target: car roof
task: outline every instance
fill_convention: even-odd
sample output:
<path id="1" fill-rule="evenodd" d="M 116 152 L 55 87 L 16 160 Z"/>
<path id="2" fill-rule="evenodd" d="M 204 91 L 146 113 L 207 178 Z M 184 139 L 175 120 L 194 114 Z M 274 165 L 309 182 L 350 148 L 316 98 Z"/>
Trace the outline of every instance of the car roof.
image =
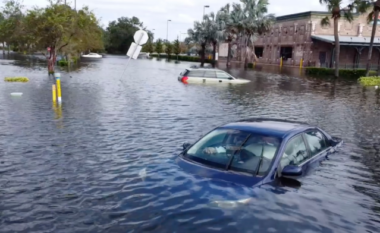
<path id="1" fill-rule="evenodd" d="M 212 70 L 225 72 L 226 71 L 217 68 L 209 67 L 202 67 L 192 66 L 188 68 L 185 68 L 190 71 L 193 70 Z"/>
<path id="2" fill-rule="evenodd" d="M 270 118 L 250 118 L 248 119 L 244 119 L 226 124 L 221 127 L 223 128 L 236 129 L 245 131 L 252 132 L 264 135 L 277 137 L 280 138 L 286 138 L 287 136 L 295 134 L 306 130 L 312 128 L 316 128 L 313 126 L 303 122 L 286 120 L 282 119 Z"/>

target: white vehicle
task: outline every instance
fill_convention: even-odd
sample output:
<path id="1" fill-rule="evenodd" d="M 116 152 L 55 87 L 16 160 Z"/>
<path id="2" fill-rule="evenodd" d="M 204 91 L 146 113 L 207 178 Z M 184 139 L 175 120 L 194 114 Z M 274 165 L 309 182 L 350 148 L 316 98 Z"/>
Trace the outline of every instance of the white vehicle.
<path id="1" fill-rule="evenodd" d="M 234 77 L 228 73 L 222 70 L 214 68 L 199 67 L 191 67 L 193 68 L 188 68 L 182 72 L 181 73 L 178 77 L 178 81 L 180 81 L 184 83 L 225 83 L 238 84 L 249 83 L 250 81 L 251 80 L 242 79 Z"/>
<path id="2" fill-rule="evenodd" d="M 102 55 L 95 53 L 88 53 L 90 54 L 82 55 L 83 58 L 102 58 Z"/>

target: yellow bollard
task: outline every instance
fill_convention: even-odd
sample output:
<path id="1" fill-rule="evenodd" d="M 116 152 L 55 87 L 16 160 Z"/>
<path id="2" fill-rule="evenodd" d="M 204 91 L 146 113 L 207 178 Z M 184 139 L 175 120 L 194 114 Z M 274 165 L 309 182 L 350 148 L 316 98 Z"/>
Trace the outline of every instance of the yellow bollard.
<path id="1" fill-rule="evenodd" d="M 302 69 L 303 65 L 303 58 L 301 58 L 300 63 L 300 69 Z"/>
<path id="2" fill-rule="evenodd" d="M 61 103 L 62 100 L 61 93 L 60 77 L 60 73 L 55 73 L 56 80 L 57 90 L 57 95 L 58 103 Z"/>
<path id="3" fill-rule="evenodd" d="M 280 67 L 284 66 L 283 65 L 283 58 L 281 56 L 280 61 Z"/>
<path id="4" fill-rule="evenodd" d="M 52 87 L 52 98 L 53 102 L 56 102 L 56 85 L 53 84 Z"/>

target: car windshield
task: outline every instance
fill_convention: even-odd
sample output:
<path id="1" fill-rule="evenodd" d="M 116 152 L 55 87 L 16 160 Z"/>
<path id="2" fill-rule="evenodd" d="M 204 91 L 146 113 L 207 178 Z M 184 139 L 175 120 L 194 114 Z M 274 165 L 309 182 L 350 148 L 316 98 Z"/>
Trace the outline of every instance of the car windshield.
<path id="1" fill-rule="evenodd" d="M 255 175 L 263 175 L 268 171 L 275 156 L 278 148 L 281 142 L 279 138 L 238 130 L 221 128 L 218 128 L 209 133 L 188 149 L 184 156 L 193 161 L 209 166 L 223 169 L 228 168 L 229 170 L 249 173 Z"/>

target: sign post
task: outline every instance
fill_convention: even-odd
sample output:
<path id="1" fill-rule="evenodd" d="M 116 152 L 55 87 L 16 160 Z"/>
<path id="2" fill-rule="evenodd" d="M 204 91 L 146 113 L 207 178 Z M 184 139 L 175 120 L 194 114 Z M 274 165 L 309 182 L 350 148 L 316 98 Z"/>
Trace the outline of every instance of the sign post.
<path id="1" fill-rule="evenodd" d="M 129 56 L 129 60 L 132 58 L 136 60 L 142 48 L 141 44 L 142 45 L 144 44 L 148 41 L 149 37 L 147 33 L 143 30 L 139 30 L 134 34 L 134 38 L 135 42 L 132 42 L 131 47 L 130 45 L 129 49 L 127 53 L 127 56 Z"/>

